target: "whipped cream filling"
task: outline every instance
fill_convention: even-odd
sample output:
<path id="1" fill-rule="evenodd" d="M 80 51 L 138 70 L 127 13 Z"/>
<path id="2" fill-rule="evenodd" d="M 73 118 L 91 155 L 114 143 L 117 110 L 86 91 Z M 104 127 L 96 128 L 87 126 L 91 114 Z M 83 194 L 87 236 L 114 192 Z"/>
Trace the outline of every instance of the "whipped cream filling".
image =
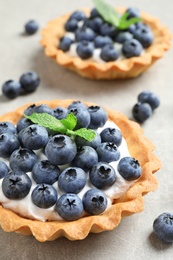
<path id="1" fill-rule="evenodd" d="M 32 173 L 28 171 L 28 175 L 32 181 L 32 185 L 29 194 L 25 198 L 18 200 L 11 200 L 5 197 L 2 190 L 2 179 L 0 179 L 0 202 L 3 206 L 3 207 L 11 210 L 16 213 L 24 217 L 32 219 L 36 219 L 41 221 L 54 220 L 63 220 L 55 210 L 54 211 L 55 205 L 47 209 L 43 209 L 38 207 L 32 202 L 31 195 L 33 190 L 37 185 L 32 178 Z M 126 181 L 118 172 L 117 168 L 120 159 L 124 157 L 131 156 L 128 150 L 127 144 L 124 138 L 122 138 L 122 143 L 118 148 L 120 152 L 120 158 L 118 161 L 114 161 L 109 163 L 115 170 L 117 178 L 114 184 L 110 187 L 106 189 L 102 189 L 106 196 L 108 201 L 107 208 L 111 206 L 114 199 L 120 198 L 129 188 L 136 181 Z M 81 199 L 86 191 L 95 187 L 91 183 L 88 177 L 85 187 L 77 194 Z M 120 130 L 115 123 L 111 121 L 107 121 L 105 125 L 97 130 L 99 133 L 105 128 L 110 127 L 115 128 Z M 58 181 L 53 184 L 53 185 L 56 190 L 58 194 L 58 198 L 63 194 L 58 186 Z M 43 153 L 39 151 L 35 151 L 39 157 L 40 161 L 46 159 Z M 65 165 L 61 167 L 62 169 L 67 167 L 70 165 Z M 4 160 L 8 164 L 8 160 Z M 85 211 L 82 215 L 86 215 Z"/>
<path id="2" fill-rule="evenodd" d="M 87 61 L 94 61 L 98 63 L 107 63 L 106 61 L 102 60 L 100 56 L 101 50 L 101 48 L 95 48 L 93 52 L 93 54 L 91 58 L 87 59 Z M 66 52 L 66 54 L 70 55 L 68 56 L 74 57 L 78 56 L 76 49 L 77 47 L 77 42 L 75 42 L 71 44 L 69 51 Z M 122 44 L 117 42 L 116 42 L 113 44 L 116 50 L 118 51 L 119 55 L 117 60 L 115 61 L 119 60 L 126 59 L 122 52 Z M 75 40 L 75 34 L 70 32 L 68 32 L 64 35 L 66 36 L 73 40 Z"/>

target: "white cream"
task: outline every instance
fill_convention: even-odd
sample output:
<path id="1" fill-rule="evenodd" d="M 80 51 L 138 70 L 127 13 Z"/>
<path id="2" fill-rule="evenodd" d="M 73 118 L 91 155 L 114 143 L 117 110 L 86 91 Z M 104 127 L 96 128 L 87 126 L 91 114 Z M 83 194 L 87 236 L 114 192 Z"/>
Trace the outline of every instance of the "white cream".
<path id="1" fill-rule="evenodd" d="M 94 48 L 93 54 L 91 58 L 87 59 L 87 61 L 94 61 L 98 63 L 106 63 L 106 61 L 102 60 L 100 56 L 101 50 L 101 48 L 96 48 L 95 50 Z M 75 42 L 71 44 L 69 51 L 66 52 L 66 54 L 70 55 L 68 56 L 74 57 L 78 56 L 76 49 L 77 47 L 77 43 Z M 124 55 L 123 55 L 121 50 L 122 46 L 122 44 L 118 43 L 114 43 L 114 46 L 119 53 L 119 56 L 117 60 L 120 60 L 125 59 Z M 67 36 L 73 40 L 74 40 L 74 34 L 72 33 L 67 33 L 66 36 Z"/>
<path id="2" fill-rule="evenodd" d="M 2 189 L 2 178 L 0 181 L 0 201 L 4 208 L 10 209 L 14 212 L 18 213 L 22 216 L 32 219 L 37 219 L 41 221 L 52 220 L 60 220 L 61 218 L 58 213 L 54 211 L 55 206 L 50 207 L 52 208 L 44 209 L 40 208 L 33 204 L 31 199 L 31 195 L 32 191 L 35 187 L 37 185 L 33 179 L 32 179 L 31 172 L 27 172 L 28 176 L 31 178 L 32 182 L 32 186 L 30 191 L 28 195 L 24 198 L 20 200 L 10 200 L 4 196 Z M 126 142 L 124 138 L 123 138 L 122 142 L 118 149 L 119 149 L 120 153 L 120 158 L 118 161 L 111 162 L 110 165 L 115 169 L 117 178 L 115 183 L 109 188 L 103 190 L 103 191 L 107 197 L 108 203 L 107 208 L 111 206 L 113 200 L 118 198 L 122 196 L 129 188 L 135 181 L 127 181 L 118 173 L 117 166 L 120 159 L 122 158 L 126 156 L 130 156 Z M 81 199 L 86 191 L 93 187 L 88 178 L 86 186 L 83 189 L 78 195 Z M 104 128 L 111 127 L 119 129 L 113 122 L 107 121 L 104 127 L 98 129 L 99 134 Z M 58 186 L 58 181 L 52 185 L 56 189 L 58 193 L 59 198 L 62 194 Z M 42 160 L 46 158 L 38 150 L 37 154 Z"/>

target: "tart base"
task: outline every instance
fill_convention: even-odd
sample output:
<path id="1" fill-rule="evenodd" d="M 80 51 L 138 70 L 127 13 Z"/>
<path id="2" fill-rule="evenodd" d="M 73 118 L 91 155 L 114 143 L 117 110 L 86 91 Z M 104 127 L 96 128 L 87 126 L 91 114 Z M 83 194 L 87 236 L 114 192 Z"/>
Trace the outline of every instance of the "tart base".
<path id="1" fill-rule="evenodd" d="M 149 48 L 145 49 L 145 53 L 138 57 L 134 57 L 127 59 L 118 60 L 114 62 L 100 63 L 95 62 L 91 60 L 83 60 L 78 57 L 70 56 L 58 48 L 60 38 L 65 35 L 64 25 L 65 21 L 69 18 L 70 14 L 67 14 L 51 21 L 47 24 L 45 28 L 41 32 L 42 38 L 40 42 L 43 47 L 45 51 L 45 55 L 51 58 L 58 64 L 64 67 L 74 71 L 84 77 L 98 80 L 105 79 L 109 80 L 114 79 L 120 79 L 133 78 L 138 76 L 146 70 L 164 55 L 165 51 L 166 51 L 171 47 L 171 43 L 172 35 L 167 28 L 162 25 L 158 19 L 148 14 L 142 12 L 141 16 L 144 22 L 149 25 L 154 35 L 154 42 Z M 118 12 L 123 12 L 126 8 L 117 8 Z M 81 9 L 87 14 L 89 14 L 89 9 L 84 8 L 86 9 Z"/>
<path id="2" fill-rule="evenodd" d="M 144 207 L 143 195 L 148 193 L 157 189 L 157 180 L 153 174 L 161 168 L 161 161 L 154 155 L 153 151 L 155 147 L 150 141 L 143 136 L 143 131 L 139 124 L 130 120 L 120 112 L 111 110 L 105 108 L 108 113 L 108 118 L 116 123 L 122 132 L 123 137 L 126 139 L 130 154 L 138 160 L 142 168 L 142 175 L 129 189 L 120 199 L 115 200 L 112 206 L 100 215 L 94 216 L 87 216 L 77 220 L 68 222 L 63 220 L 59 221 L 51 221 L 43 222 L 36 220 L 27 219 L 22 217 L 8 209 L 3 208 L 0 204 L 0 223 L 3 230 L 9 232 L 14 232 L 26 235 L 33 235 L 38 241 L 43 242 L 49 240 L 51 241 L 63 236 L 71 240 L 83 240 L 90 232 L 97 233 L 108 230 L 112 230 L 118 226 L 122 218 L 133 214 L 139 212 L 143 211 Z M 9 121 L 16 124 L 19 119 L 23 117 L 24 110 L 34 103 L 30 103 L 24 106 L 23 106 L 12 112 L 0 116 L 0 121 Z M 58 100 L 48 101 L 44 100 L 36 103 L 35 105 L 46 104 L 52 108 L 59 106 L 67 107 L 73 100 Z M 83 101 L 86 105 L 96 105 L 92 103 L 87 103 Z"/>

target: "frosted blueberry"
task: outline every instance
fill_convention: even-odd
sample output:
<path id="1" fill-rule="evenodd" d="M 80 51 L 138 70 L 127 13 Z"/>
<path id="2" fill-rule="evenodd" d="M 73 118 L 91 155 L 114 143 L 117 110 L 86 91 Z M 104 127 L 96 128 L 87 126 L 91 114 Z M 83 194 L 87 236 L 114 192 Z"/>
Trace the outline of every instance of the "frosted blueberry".
<path id="1" fill-rule="evenodd" d="M 135 158 L 129 157 L 123 157 L 119 162 L 117 168 L 120 174 L 125 180 L 132 181 L 137 179 L 141 176 L 142 172 L 141 166 L 140 166 L 139 162 Z"/>
<path id="2" fill-rule="evenodd" d="M 38 184 L 33 190 L 31 195 L 32 201 L 35 205 L 41 208 L 45 208 L 44 209 L 52 207 L 56 203 L 57 199 L 57 193 L 56 189 L 52 186 L 48 184 Z"/>
<path id="3" fill-rule="evenodd" d="M 62 218 L 66 220 L 71 221 L 79 219 L 82 215 L 83 211 L 83 205 L 81 200 L 76 194 L 68 193 L 67 194 L 63 194 L 57 201 L 55 209 Z"/>
<path id="4" fill-rule="evenodd" d="M 76 194 L 80 192 L 84 187 L 86 183 L 87 177 L 87 176 L 83 169 L 76 167 L 68 167 L 61 173 L 59 177 L 58 182 L 59 187 L 61 190 L 62 191 L 66 193 L 74 193 Z"/>
<path id="5" fill-rule="evenodd" d="M 38 160 L 38 158 L 36 154 L 32 151 L 26 148 L 19 148 L 12 153 L 10 157 L 10 166 L 13 171 L 18 171 L 27 172 L 31 171 L 34 165 Z"/>
<path id="6" fill-rule="evenodd" d="M 12 199 L 17 200 L 22 199 L 27 196 L 30 190 L 32 184 L 31 180 L 26 173 L 22 173 L 17 171 L 13 172 L 11 172 L 7 175 L 4 178 L 2 182 L 2 190 L 5 196 L 9 199 L 14 200 Z"/>
<path id="7" fill-rule="evenodd" d="M 100 214 L 105 211 L 105 210 L 107 206 L 107 199 L 105 195 L 101 190 L 93 188 L 93 189 L 88 190 L 84 195 L 82 200 L 83 202 L 84 209 L 88 214 L 92 215 L 96 215 Z"/>

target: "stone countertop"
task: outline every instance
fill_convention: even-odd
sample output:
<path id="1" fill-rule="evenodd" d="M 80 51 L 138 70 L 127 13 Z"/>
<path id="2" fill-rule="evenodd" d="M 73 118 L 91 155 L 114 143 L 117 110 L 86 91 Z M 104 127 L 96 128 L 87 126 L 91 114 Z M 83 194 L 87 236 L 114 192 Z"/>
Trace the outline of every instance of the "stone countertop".
<path id="1" fill-rule="evenodd" d="M 48 21 L 65 13 L 70 12 L 83 7 L 93 7 L 92 1 L 87 0 L 79 1 L 75 0 L 71 1 L 65 0 L 61 1 L 23 0 L 0 0 L 0 23 L 1 27 L 0 54 L 0 86 L 7 80 L 12 79 L 18 80 L 21 74 L 34 69 L 41 77 L 41 83 L 36 92 L 28 95 L 20 96 L 13 100 L 7 100 L 1 94 L 0 99 L 0 114 L 8 112 L 28 102 L 34 102 L 45 99 L 72 99 L 89 101 L 115 109 L 120 111 L 130 118 L 132 106 L 136 103 L 137 95 L 144 90 L 150 90 L 159 95 L 161 99 L 161 105 L 147 121 L 141 126 L 144 130 L 144 135 L 152 141 L 156 147 L 155 153 L 162 161 L 162 169 L 156 174 L 159 184 L 158 190 L 154 193 L 150 193 L 144 197 L 145 205 L 143 212 L 123 219 L 120 224 L 115 230 L 96 234 L 91 234 L 85 239 L 81 241 L 70 241 L 65 238 L 60 238 L 52 242 L 41 243 L 37 241 L 32 237 L 27 237 L 13 233 L 7 233 L 0 229 L 0 260 L 15 260 L 20 259 L 27 260 L 32 259 L 45 260 L 43 259 L 97 260 L 108 259 L 113 260 L 130 259 L 137 260 L 148 259 L 167 260 L 172 259 L 173 251 L 173 245 L 162 242 L 152 233 L 152 227 L 154 219 L 160 214 L 167 211 L 173 212 L 173 145 L 172 141 L 173 131 L 173 52 L 172 48 L 156 63 L 146 72 L 138 78 L 129 80 L 99 81 L 94 81 L 83 78 L 70 71 L 64 69 L 58 66 L 51 60 L 45 57 L 42 48 L 39 44 L 40 36 L 39 32 L 31 36 L 26 36 L 23 32 L 24 24 L 31 19 L 36 19 L 42 28 Z M 160 19 L 162 23 L 166 26 L 173 32 L 173 24 L 172 20 L 173 4 L 170 0 L 161 1 L 161 0 L 154 1 L 146 0 L 137 1 L 133 0 L 116 0 L 118 1 L 109 0 L 108 2 L 117 6 L 134 6 Z"/>

